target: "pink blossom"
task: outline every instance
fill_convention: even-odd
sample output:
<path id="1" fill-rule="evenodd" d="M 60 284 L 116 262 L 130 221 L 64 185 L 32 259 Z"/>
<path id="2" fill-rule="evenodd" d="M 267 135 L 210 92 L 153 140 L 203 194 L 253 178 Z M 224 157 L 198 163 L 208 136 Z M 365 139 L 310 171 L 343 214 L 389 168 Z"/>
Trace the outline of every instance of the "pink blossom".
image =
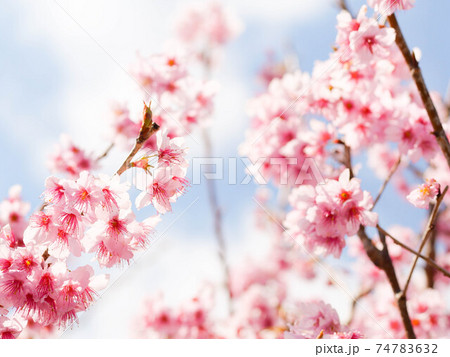
<path id="1" fill-rule="evenodd" d="M 147 58 L 140 58 L 137 66 L 134 71 L 139 81 L 146 89 L 150 93 L 154 93 L 160 95 L 165 92 L 169 92 L 173 93 L 178 90 L 178 86 L 177 82 L 187 76 L 185 61 L 174 54 L 163 54 L 159 55 L 153 55 Z"/>
<path id="2" fill-rule="evenodd" d="M 16 185 L 10 188 L 8 198 L 0 202 L 0 228 L 8 224 L 10 228 L 11 232 L 19 244 L 22 239 L 24 231 L 28 223 L 26 217 L 30 209 L 30 204 L 21 200 L 21 194 L 22 186 Z"/>
<path id="3" fill-rule="evenodd" d="M 110 212 L 114 211 L 118 209 L 128 209 L 131 207 L 131 203 L 130 198 L 128 192 L 130 188 L 130 184 L 126 182 L 122 183 L 119 176 L 117 175 L 110 177 L 104 174 L 99 174 L 96 180 L 96 184 L 99 189 L 101 193 L 100 206 L 104 209 Z"/>
<path id="4" fill-rule="evenodd" d="M 376 10 L 379 13 L 384 16 L 388 16 L 398 10 L 407 10 L 412 8 L 416 0 L 368 0 L 368 4 Z"/>
<path id="5" fill-rule="evenodd" d="M 321 338 L 362 338 L 362 334 L 357 331 L 348 331 L 347 327 L 341 325 L 337 312 L 330 305 L 325 303 L 322 301 L 313 301 L 309 303 L 301 303 L 297 308 L 299 318 L 295 320 L 294 324 L 289 326 L 289 331 L 285 333 L 285 338 L 315 339 L 321 336 Z"/>
<path id="6" fill-rule="evenodd" d="M 160 164 L 169 166 L 174 165 L 178 165 L 182 167 L 187 167 L 188 164 L 185 158 L 185 153 L 186 149 L 183 145 L 183 138 L 176 138 L 170 139 L 167 135 L 167 133 L 162 133 L 160 130 L 157 134 L 158 160 Z"/>
<path id="7" fill-rule="evenodd" d="M 101 202 L 102 196 L 93 176 L 86 171 L 80 173 L 79 178 L 75 181 L 66 181 L 64 189 L 65 193 L 70 199 L 70 203 L 83 215 L 89 218 L 94 217 L 94 210 L 97 205 Z"/>
<path id="8" fill-rule="evenodd" d="M 212 307 L 213 300 L 208 291 L 201 291 L 198 295 L 186 301 L 179 306 L 175 308 L 165 305 L 161 294 L 147 301 L 144 308 L 144 315 L 138 320 L 138 331 L 139 337 L 152 338 L 173 338 L 192 339 L 217 338 L 214 326 L 212 322 L 210 311 Z"/>
<path id="9" fill-rule="evenodd" d="M 281 304 L 285 296 L 285 291 L 280 285 L 265 285 L 254 284 L 247 289 L 244 294 L 240 296 L 236 304 L 236 311 L 230 322 L 231 325 L 236 333 L 238 338 L 252 338 L 275 337 L 279 337 L 280 333 L 279 326 L 283 324 L 282 319 L 279 313 L 278 308 Z"/>
<path id="10" fill-rule="evenodd" d="M 96 168 L 97 164 L 92 155 L 88 154 L 73 143 L 71 139 L 66 135 L 61 135 L 60 144 L 56 146 L 49 160 L 48 165 L 52 173 L 62 173 L 71 178 L 76 177 L 84 170 L 90 171 Z"/>
<path id="11" fill-rule="evenodd" d="M 410 318 L 416 334 L 418 338 L 441 338 L 447 336 L 450 327 L 449 322 L 449 313 L 445 305 L 445 300 L 440 291 L 433 289 L 418 290 L 413 286 L 410 294 L 408 294 L 408 307 Z M 383 286 L 378 286 L 374 293 L 365 298 L 364 302 L 370 306 L 370 310 L 374 319 L 376 319 L 377 325 L 367 318 L 366 312 L 358 310 L 351 326 L 362 330 L 373 338 L 405 338 L 405 332 L 401 318 L 393 294 Z"/>
<path id="12" fill-rule="evenodd" d="M 46 210 L 46 212 L 40 211 L 33 214 L 30 218 L 29 224 L 24 233 L 24 243 L 27 245 L 32 242 L 37 243 L 42 243 L 49 240 L 48 236 L 49 237 L 55 234 L 57 228 L 54 223 L 54 218 L 50 210 Z"/>
<path id="13" fill-rule="evenodd" d="M 115 104 L 112 109 L 113 113 L 111 120 L 110 131 L 109 136 L 111 139 L 111 141 L 120 147 L 125 149 L 129 149 L 131 143 L 139 134 L 141 123 L 131 118 L 127 107 Z"/>
<path id="14" fill-rule="evenodd" d="M 63 185 L 64 181 L 57 178 L 53 176 L 51 176 L 46 179 L 45 184 L 46 189 L 43 194 L 44 200 L 49 203 L 57 205 L 61 203 L 65 204 L 65 189 Z"/>
<path id="15" fill-rule="evenodd" d="M 364 18 L 360 23 L 358 28 L 350 33 L 349 38 L 349 47 L 354 53 L 357 59 L 361 61 L 365 61 L 370 60 L 373 56 L 380 57 L 388 57 L 390 53 L 390 47 L 394 44 L 395 38 L 395 30 L 391 28 L 380 27 L 380 26 L 373 18 Z M 361 11 L 365 11 L 364 7 Z"/>
<path id="16" fill-rule="evenodd" d="M 0 338 L 3 339 L 14 339 L 18 337 L 18 336 L 21 332 L 23 327 L 15 320 L 9 318 L 5 316 L 0 316 Z"/>
<path id="17" fill-rule="evenodd" d="M 430 179 L 425 182 L 415 189 L 406 197 L 409 202 L 418 208 L 428 208 L 431 201 L 439 194 L 440 190 L 440 185 L 435 179 Z"/>
<path id="18" fill-rule="evenodd" d="M 214 63 L 217 52 L 220 48 L 237 36 L 242 31 L 242 24 L 236 16 L 219 2 L 214 1 L 209 3 L 191 5 L 182 12 L 175 23 L 176 43 L 178 47 L 182 46 L 197 59 L 209 66 Z"/>
<path id="19" fill-rule="evenodd" d="M 171 201 L 175 200 L 180 194 L 184 192 L 187 182 L 184 178 L 186 171 L 179 167 L 172 168 L 168 167 L 159 167 L 149 179 L 150 182 L 146 185 L 146 190 L 140 193 L 136 199 L 136 207 L 140 209 L 150 204 L 151 203 L 159 213 L 171 212 Z"/>
<path id="20" fill-rule="evenodd" d="M 287 214 L 285 223 L 287 230 L 287 234 L 295 239 L 300 239 L 300 243 L 304 243 L 309 250 L 324 254 L 332 254 L 338 258 L 345 245 L 344 236 L 356 234 L 360 226 L 376 226 L 378 215 L 370 210 L 373 202 L 369 193 L 360 189 L 360 181 L 355 178 L 350 179 L 350 174 L 348 168 L 341 173 L 339 180 L 328 180 L 324 185 L 310 186 L 301 186 L 291 192 L 290 200 L 293 210 Z"/>

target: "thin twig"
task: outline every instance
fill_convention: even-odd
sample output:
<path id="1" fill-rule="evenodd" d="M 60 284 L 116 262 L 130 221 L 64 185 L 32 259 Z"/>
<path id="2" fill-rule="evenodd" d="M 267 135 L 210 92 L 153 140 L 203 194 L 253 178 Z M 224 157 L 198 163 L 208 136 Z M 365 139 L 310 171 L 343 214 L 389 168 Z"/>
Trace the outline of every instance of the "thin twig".
<path id="1" fill-rule="evenodd" d="M 152 112 L 150 108 L 150 102 L 148 106 L 144 103 L 143 118 L 143 122 L 140 131 L 139 135 L 136 139 L 135 145 L 125 160 L 117 171 L 117 174 L 120 175 L 127 170 L 130 166 L 133 158 L 142 147 L 147 140 L 155 133 L 159 130 L 159 125 L 152 121 Z"/>
<path id="2" fill-rule="evenodd" d="M 373 291 L 373 287 L 371 287 L 361 291 L 355 298 L 352 303 L 351 311 L 350 316 L 346 325 L 348 325 L 349 326 L 352 322 L 355 316 L 357 305 L 359 301 L 360 300 L 371 293 Z"/>
<path id="3" fill-rule="evenodd" d="M 436 202 L 431 213 L 425 230 L 419 247 L 418 252 L 420 254 L 427 241 L 435 227 L 435 220 L 437 216 L 439 209 L 441 203 L 448 189 L 448 186 L 446 186 L 443 192 L 438 194 Z M 414 260 L 407 279 L 404 287 L 402 293 L 403 296 L 406 296 L 407 291 L 416 265 L 419 258 L 417 255 Z"/>
<path id="4" fill-rule="evenodd" d="M 233 312 L 233 295 L 232 291 L 230 270 L 228 265 L 227 248 L 223 228 L 223 224 L 222 211 L 219 204 L 215 182 L 213 180 L 207 179 L 207 188 L 209 203 L 213 214 L 214 232 L 217 244 L 219 262 L 222 268 L 224 279 L 223 283 L 228 299 L 228 310 L 230 316 Z M 212 73 L 212 60 L 210 48 L 204 48 L 203 55 L 204 65 L 203 67 L 205 80 L 210 80 Z M 203 136 L 204 149 L 206 157 L 213 157 L 213 147 L 209 133 L 205 127 L 202 132 Z"/>
<path id="5" fill-rule="evenodd" d="M 411 164 L 410 163 L 407 167 L 416 177 L 422 181 L 423 181 L 423 172 L 415 166 Z"/>
<path id="6" fill-rule="evenodd" d="M 230 315 L 233 309 L 232 302 L 231 276 L 228 265 L 227 252 L 223 230 L 222 217 L 222 213 L 218 201 L 215 183 L 213 180 L 207 179 L 207 186 L 209 203 L 213 213 L 214 231 L 218 247 L 218 253 L 219 259 L 224 275 L 224 285 L 228 295 L 228 308 Z M 212 147 L 209 135 L 205 129 L 203 132 L 204 145 L 206 157 L 212 157 Z"/>
<path id="7" fill-rule="evenodd" d="M 114 142 L 112 142 L 103 153 L 96 158 L 96 162 L 98 162 L 102 160 L 102 159 L 106 157 L 113 148 L 114 146 Z"/>
<path id="8" fill-rule="evenodd" d="M 343 10 L 344 10 L 350 13 L 353 18 L 353 15 L 350 10 L 349 8 L 346 0 L 337 0 L 337 4 L 340 9 Z"/>
<path id="9" fill-rule="evenodd" d="M 450 144 L 439 117 L 438 113 L 430 96 L 430 94 L 424 80 L 419 64 L 414 55 L 409 49 L 398 22 L 394 13 L 388 16 L 389 25 L 396 31 L 396 43 L 402 53 L 405 60 L 410 70 L 413 79 L 415 83 L 434 130 L 432 134 L 434 135 L 447 161 L 448 166 L 450 167 Z"/>
<path id="10" fill-rule="evenodd" d="M 388 183 L 389 182 L 399 166 L 401 162 L 401 155 L 391 169 L 388 175 L 382 185 L 375 200 L 371 209 L 372 211 L 381 197 Z"/>
<path id="11" fill-rule="evenodd" d="M 443 275 L 450 278 L 450 272 L 449 272 L 439 265 L 433 260 L 426 256 L 421 254 L 408 246 L 397 239 L 384 229 L 381 226 L 377 225 L 377 229 L 382 232 L 387 236 L 391 238 L 393 242 L 411 253 L 427 262 L 427 263 L 435 269 L 440 271 Z"/>

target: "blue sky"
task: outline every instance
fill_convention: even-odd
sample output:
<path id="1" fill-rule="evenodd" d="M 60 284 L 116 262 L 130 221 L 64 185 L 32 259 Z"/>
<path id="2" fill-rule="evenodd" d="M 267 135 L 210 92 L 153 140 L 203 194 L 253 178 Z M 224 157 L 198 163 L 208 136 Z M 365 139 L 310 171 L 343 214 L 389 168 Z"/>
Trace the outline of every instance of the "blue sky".
<path id="1" fill-rule="evenodd" d="M 0 160 L 2 167 L 0 178 L 0 196 L 6 196 L 9 186 L 18 183 L 22 185 L 24 198 L 37 208 L 44 180 L 48 173 L 45 167 L 46 158 L 61 133 L 66 132 L 90 151 L 99 152 L 108 145 L 103 136 L 110 104 L 114 100 L 141 103 L 136 85 L 125 71 L 139 50 L 143 54 L 159 51 L 170 35 L 170 21 L 173 17 L 173 9 L 186 2 L 166 0 L 120 2 L 58 1 L 74 20 L 52 1 L 24 1 L 4 0 L 0 14 Z M 334 40 L 336 8 L 332 0 L 308 1 L 304 0 L 258 1 L 226 1 L 241 16 L 246 28 L 239 38 L 227 48 L 221 67 L 214 75 L 223 85 L 217 104 L 215 123 L 212 129 L 215 157 L 237 157 L 237 146 L 242 142 L 249 119 L 245 114 L 245 101 L 260 89 L 255 81 L 255 75 L 268 50 L 282 51 L 289 45 L 298 53 L 301 69 L 311 71 L 315 60 L 327 58 Z M 153 263 L 140 263 L 134 275 L 129 274 L 130 285 L 111 289 L 111 297 L 104 310 L 92 309 L 92 318 L 86 317 L 87 331 L 94 334 L 95 316 L 102 316 L 116 307 L 113 297 L 122 298 L 124 289 L 137 289 L 135 304 L 145 295 L 161 288 L 179 295 L 177 288 L 193 285 L 209 274 L 213 278 L 218 273 L 205 273 L 214 262 L 215 256 L 211 217 L 204 186 L 192 186 L 189 191 L 174 207 L 174 213 L 166 216 L 158 230 L 168 234 L 158 256 L 154 251 L 150 255 L 160 266 L 169 265 L 175 269 L 164 279 L 156 273 Z M 445 94 L 450 76 L 450 26 L 448 22 L 450 2 L 443 0 L 417 0 L 417 6 L 410 11 L 399 14 L 399 20 L 410 47 L 419 47 L 422 51 L 421 65 L 428 87 Z M 247 241 L 258 242 L 251 227 L 255 185 L 228 185 L 225 181 L 216 183 L 224 216 L 226 237 L 234 252 L 253 249 Z M 377 209 L 384 227 L 398 222 L 418 229 L 424 213 L 410 207 L 400 198 L 388 199 L 397 196 L 389 187 Z M 380 184 L 368 170 L 360 172 L 366 189 L 376 192 Z M 105 170 L 112 172 L 125 153 L 116 151 L 105 162 Z M 192 140 L 189 144 L 192 155 L 200 155 L 203 149 Z M 182 250 L 190 248 L 198 251 L 184 261 Z M 350 7 L 355 11 L 362 2 L 349 0 Z M 198 196 L 198 201 L 188 211 L 183 212 Z M 176 265 L 167 257 L 178 256 Z M 85 336 L 80 328 L 73 336 Z"/>

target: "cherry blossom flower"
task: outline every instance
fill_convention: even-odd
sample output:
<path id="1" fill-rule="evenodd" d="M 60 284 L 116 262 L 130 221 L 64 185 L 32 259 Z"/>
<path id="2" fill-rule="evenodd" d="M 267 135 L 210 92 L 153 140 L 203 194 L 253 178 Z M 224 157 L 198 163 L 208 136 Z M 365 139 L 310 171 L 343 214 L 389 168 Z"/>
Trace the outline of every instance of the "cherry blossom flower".
<path id="1" fill-rule="evenodd" d="M 0 316 L 0 338 L 3 339 L 14 339 L 18 337 L 22 330 L 22 326 L 15 320 L 9 318 L 5 316 Z"/>
<path id="2" fill-rule="evenodd" d="M 350 173 L 347 168 L 341 174 L 338 180 L 328 180 L 324 185 L 310 186 L 301 186 L 293 190 L 290 197 L 291 206 L 295 209 L 287 214 L 285 223 L 288 235 L 299 239 L 308 249 L 318 253 L 329 254 L 339 257 L 345 245 L 344 235 L 355 235 L 360 226 L 376 226 L 378 214 L 370 211 L 373 202 L 369 193 L 360 189 L 360 181 L 355 178 L 350 179 Z"/>
<path id="3" fill-rule="evenodd" d="M 349 46 L 358 60 L 364 62 L 371 59 L 373 56 L 382 57 L 387 57 L 390 53 L 390 47 L 394 44 L 395 38 L 395 30 L 391 28 L 380 27 L 376 20 L 369 18 L 364 18 L 359 24 L 358 28 L 350 33 L 349 38 Z M 360 13 L 365 12 L 366 8 L 363 8 Z M 359 14 L 358 19 L 362 18 Z"/>
<path id="4" fill-rule="evenodd" d="M 440 190 L 440 185 L 435 179 L 430 179 L 412 191 L 410 193 L 407 197 L 407 200 L 417 208 L 428 208 L 431 200 L 432 200 L 439 194 Z"/>
<path id="5" fill-rule="evenodd" d="M 298 306 L 299 315 L 300 317 L 293 325 L 289 327 L 289 332 L 285 332 L 285 338 L 301 338 L 312 339 L 316 338 L 321 334 L 328 335 L 332 335 L 342 330 L 342 329 L 337 313 L 330 305 L 325 303 L 322 301 L 315 301 L 317 302 L 303 303 Z"/>
<path id="6" fill-rule="evenodd" d="M 158 160 L 159 163 L 163 165 L 178 165 L 182 167 L 187 167 L 188 164 L 185 158 L 186 153 L 186 149 L 183 145 L 183 138 L 176 138 L 170 139 L 166 133 L 159 131 L 157 134 Z"/>
<path id="7" fill-rule="evenodd" d="M 412 8 L 416 0 L 368 0 L 368 4 L 376 10 L 379 13 L 384 16 L 388 16 L 398 10 L 407 10 Z"/>
<path id="8" fill-rule="evenodd" d="M 26 216 L 30 209 L 30 204 L 21 200 L 21 194 L 22 186 L 16 185 L 11 187 L 9 191 L 8 198 L 0 203 L 0 228 L 3 226 L 8 225 L 11 232 L 14 236 L 18 243 L 22 240 L 24 231 L 27 225 L 27 221 Z"/>
<path id="9" fill-rule="evenodd" d="M 161 167 L 156 169 L 152 176 L 148 179 L 149 181 L 146 186 L 146 190 L 140 193 L 136 199 L 136 207 L 140 209 L 150 204 L 151 203 L 159 213 L 164 213 L 172 211 L 171 205 L 171 201 L 174 201 L 180 194 L 184 192 L 187 182 L 185 178 L 186 171 L 180 167 Z"/>

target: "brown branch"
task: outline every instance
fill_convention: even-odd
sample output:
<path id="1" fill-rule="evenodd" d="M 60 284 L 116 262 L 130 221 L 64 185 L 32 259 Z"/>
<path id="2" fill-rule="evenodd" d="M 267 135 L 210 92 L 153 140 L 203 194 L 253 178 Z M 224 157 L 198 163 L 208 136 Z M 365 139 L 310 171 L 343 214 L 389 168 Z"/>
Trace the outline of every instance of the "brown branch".
<path id="1" fill-rule="evenodd" d="M 435 220 L 436 220 L 440 205 L 448 189 L 448 186 L 446 186 L 443 192 L 438 194 L 436 202 L 431 213 L 419 247 L 418 253 L 422 253 L 421 252 L 435 227 Z M 404 288 L 402 292 L 402 296 L 406 296 L 407 291 L 416 265 L 419 258 L 420 257 L 416 256 L 413 263 Z"/>
<path id="2" fill-rule="evenodd" d="M 378 249 L 367 235 L 364 226 L 361 226 L 358 232 L 358 235 L 362 243 L 367 255 L 374 265 L 383 270 L 390 284 L 397 302 L 397 305 L 400 313 L 407 337 L 414 340 L 416 337 L 408 311 L 405 296 L 401 295 L 401 290 L 395 270 L 389 253 L 384 234 L 380 230 L 379 233 L 383 246 L 382 250 Z M 345 160 L 349 166 L 347 166 L 350 171 L 351 177 L 353 177 L 353 173 L 351 169 L 351 152 L 349 147 L 345 144 L 345 153 L 346 157 Z"/>
<path id="3" fill-rule="evenodd" d="M 394 14 L 387 17 L 390 25 L 396 32 L 396 43 L 402 54 L 410 70 L 413 79 L 415 83 L 434 130 L 432 134 L 434 135 L 447 161 L 448 166 L 450 167 L 450 144 L 441 122 L 437 111 L 431 98 L 420 68 L 418 62 L 409 49 L 398 22 Z"/>
<path id="4" fill-rule="evenodd" d="M 388 247 L 386 243 L 386 236 L 379 230 L 380 241 L 381 240 L 383 247 L 381 251 L 381 255 L 383 263 L 383 269 L 388 279 L 395 296 L 397 300 L 397 304 L 399 309 L 406 334 L 409 339 L 415 339 L 416 337 L 409 314 L 407 307 L 407 303 L 406 296 L 400 293 L 402 292 L 400 287 L 392 261 L 388 251 Z"/>
<path id="5" fill-rule="evenodd" d="M 437 230 L 433 230 L 431 236 L 429 240 L 428 247 L 426 255 L 430 260 L 435 260 L 436 258 L 436 242 Z M 431 264 L 427 262 L 425 268 L 425 272 L 427 280 L 427 287 L 429 288 L 433 288 L 434 286 L 435 274 L 435 270 Z M 436 220 L 437 222 L 437 217 Z"/>
<path id="6" fill-rule="evenodd" d="M 143 118 L 143 122 L 140 131 L 139 135 L 136 139 L 135 144 L 131 151 L 125 160 L 117 171 L 117 174 L 120 175 L 127 170 L 131 166 L 131 162 L 133 158 L 142 147 L 147 140 L 155 133 L 159 130 L 159 125 L 152 121 L 152 112 L 150 108 L 150 102 L 148 106 L 144 103 Z"/>
<path id="7" fill-rule="evenodd" d="M 445 276 L 450 278 L 450 272 L 449 272 L 439 265 L 433 260 L 426 256 L 421 254 L 400 241 L 393 236 L 388 232 L 381 227 L 382 226 L 377 225 L 377 229 L 387 236 L 391 238 L 395 244 L 399 245 L 400 246 L 411 253 L 419 257 L 425 261 L 431 266 L 435 269 L 439 271 Z"/>
<path id="8" fill-rule="evenodd" d="M 399 309 L 404 327 L 408 338 L 415 339 L 416 337 L 407 308 L 406 301 L 406 297 L 401 295 L 401 289 L 389 254 L 385 240 L 385 236 L 381 231 L 379 232 L 383 245 L 383 249 L 381 250 L 374 246 L 371 240 L 367 235 L 363 226 L 361 226 L 358 232 L 358 235 L 370 260 L 379 268 L 384 271 L 393 291 L 395 297 L 397 301 L 397 305 Z"/>
<path id="9" fill-rule="evenodd" d="M 363 245 L 365 252 L 374 265 L 383 270 L 390 284 L 397 302 L 397 305 L 400 313 L 407 337 L 414 340 L 416 337 L 408 311 L 406 301 L 406 297 L 401 294 L 401 290 L 391 257 L 390 257 L 387 246 L 385 236 L 383 232 L 379 231 L 380 238 L 383 246 L 381 250 L 376 247 L 366 233 L 364 226 L 360 226 L 357 234 Z M 345 152 L 345 156 L 344 160 L 350 172 L 351 177 L 353 177 L 353 173 L 351 163 L 351 149 L 344 142 Z M 338 143 L 343 143 L 342 141 L 338 141 Z"/>
<path id="10" fill-rule="evenodd" d="M 401 162 L 401 155 L 391 169 L 388 175 L 382 185 L 379 191 L 371 209 L 372 211 L 381 197 L 388 183 L 389 182 L 399 166 Z"/>
<path id="11" fill-rule="evenodd" d="M 343 146 L 344 148 L 343 158 L 341 162 L 341 160 L 336 160 L 338 161 L 348 168 L 350 172 L 350 178 L 352 178 L 354 177 L 354 173 L 352 169 L 352 163 L 351 148 L 343 141 L 339 139 L 334 142 L 337 144 L 339 144 Z"/>

